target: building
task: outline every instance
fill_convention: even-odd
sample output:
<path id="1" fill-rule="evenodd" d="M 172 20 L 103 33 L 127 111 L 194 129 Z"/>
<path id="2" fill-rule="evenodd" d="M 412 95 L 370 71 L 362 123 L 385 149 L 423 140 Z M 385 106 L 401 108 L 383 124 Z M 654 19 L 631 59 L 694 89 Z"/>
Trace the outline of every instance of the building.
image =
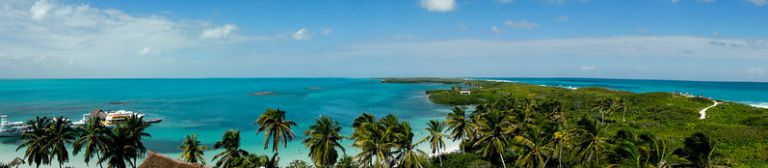
<path id="1" fill-rule="evenodd" d="M 459 94 L 464 95 L 471 95 L 471 91 L 467 90 L 463 90 L 459 92 L 461 93 Z"/>

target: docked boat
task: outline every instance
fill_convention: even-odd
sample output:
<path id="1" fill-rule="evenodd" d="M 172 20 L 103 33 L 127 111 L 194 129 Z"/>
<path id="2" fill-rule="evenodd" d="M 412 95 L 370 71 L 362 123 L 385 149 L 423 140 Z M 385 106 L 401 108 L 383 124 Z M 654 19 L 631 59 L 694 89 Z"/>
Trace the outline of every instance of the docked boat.
<path id="1" fill-rule="evenodd" d="M 87 114 L 83 114 L 83 118 L 79 121 L 73 123 L 73 125 L 79 126 L 80 125 L 84 125 L 90 119 L 94 117 L 99 118 L 101 122 L 101 124 L 107 127 L 113 127 L 119 124 L 124 122 L 132 116 L 143 117 L 145 116 L 145 114 L 131 111 L 123 110 L 106 110 L 97 109 Z M 150 123 L 154 123 L 161 122 L 163 119 L 155 118 L 156 119 L 145 120 L 145 122 Z"/>
<path id="2" fill-rule="evenodd" d="M 7 115 L 1 115 L 0 118 L 0 137 L 14 137 L 21 136 L 22 133 L 29 130 L 30 126 L 21 121 L 15 122 L 9 122 L 7 118 L 8 118 Z"/>

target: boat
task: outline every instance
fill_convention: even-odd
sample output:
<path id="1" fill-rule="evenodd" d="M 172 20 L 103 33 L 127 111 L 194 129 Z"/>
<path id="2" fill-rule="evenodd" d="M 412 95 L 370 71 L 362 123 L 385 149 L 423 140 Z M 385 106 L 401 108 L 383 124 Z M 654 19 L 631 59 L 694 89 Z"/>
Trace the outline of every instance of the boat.
<path id="1" fill-rule="evenodd" d="M 0 137 L 14 137 L 21 136 L 21 134 L 29 130 L 30 126 L 21 121 L 15 122 L 9 122 L 7 118 L 9 117 L 6 115 L 1 115 L 0 118 Z"/>
<path id="2" fill-rule="evenodd" d="M 107 111 L 99 109 L 95 109 L 95 110 L 87 114 L 83 114 L 83 118 L 79 121 L 73 123 L 73 125 L 78 126 L 86 124 L 91 118 L 95 117 L 101 119 L 101 124 L 107 127 L 113 127 L 125 121 L 132 116 L 143 117 L 145 116 L 145 114 L 132 111 L 122 110 L 107 110 Z M 153 118 L 155 119 L 145 120 L 145 122 L 150 123 L 157 123 L 163 120 L 159 118 Z"/>

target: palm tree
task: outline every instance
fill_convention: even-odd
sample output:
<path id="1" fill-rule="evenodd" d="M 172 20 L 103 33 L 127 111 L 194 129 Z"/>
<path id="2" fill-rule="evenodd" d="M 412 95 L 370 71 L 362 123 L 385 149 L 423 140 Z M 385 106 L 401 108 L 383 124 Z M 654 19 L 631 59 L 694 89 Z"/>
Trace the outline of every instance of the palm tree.
<path id="1" fill-rule="evenodd" d="M 198 162 L 204 165 L 205 165 L 204 152 L 207 148 L 206 146 L 201 144 L 202 143 L 198 140 L 198 136 L 194 134 L 190 135 L 187 135 L 184 140 L 181 146 L 180 147 L 183 151 L 180 155 L 180 159 L 187 162 L 194 163 L 198 163 Z"/>
<path id="2" fill-rule="evenodd" d="M 355 129 L 356 129 L 360 128 L 363 124 L 368 123 L 374 123 L 375 121 L 375 116 L 371 114 L 367 113 L 364 113 L 360 116 L 356 117 L 353 123 L 352 127 Z"/>
<path id="3" fill-rule="evenodd" d="M 24 141 L 16 150 L 18 151 L 19 149 L 26 148 L 25 152 L 24 157 L 26 161 L 30 166 L 34 163 L 38 167 L 42 164 L 48 165 L 50 162 L 48 144 L 50 142 L 48 134 L 48 129 L 51 124 L 51 120 L 46 117 L 37 117 L 33 120 L 30 120 L 25 123 L 31 126 L 30 131 L 25 132 L 20 136 Z"/>
<path id="4" fill-rule="evenodd" d="M 399 126 L 400 126 L 395 116 L 390 114 L 378 121 L 373 121 L 369 120 L 371 116 L 366 116 L 364 113 L 363 116 L 357 117 L 356 122 L 359 118 L 360 123 L 353 133 L 352 138 L 354 141 L 353 146 L 359 148 L 361 150 L 356 157 L 363 167 L 370 167 L 374 165 L 384 167 L 388 167 L 389 163 L 392 159 L 391 156 L 392 152 L 391 149 L 395 147 L 395 137 L 400 133 Z"/>
<path id="5" fill-rule="evenodd" d="M 483 155 L 487 158 L 491 159 L 494 155 L 498 155 L 501 161 L 504 168 L 506 168 L 506 166 L 503 155 L 509 141 L 508 134 L 514 130 L 516 126 L 507 121 L 506 117 L 502 112 L 498 111 L 492 111 L 484 113 L 480 116 L 480 120 L 477 121 L 478 133 L 478 139 L 473 146 L 480 147 Z"/>
<path id="6" fill-rule="evenodd" d="M 691 164 L 691 166 L 698 168 L 702 168 L 715 167 L 714 161 L 713 159 L 715 155 L 715 143 L 712 139 L 711 141 L 704 133 L 698 132 L 691 136 L 684 139 L 684 147 L 676 150 L 674 153 L 688 160 Z"/>
<path id="7" fill-rule="evenodd" d="M 445 148 L 445 144 L 444 140 L 445 134 L 443 133 L 445 129 L 445 123 L 438 120 L 432 120 L 428 122 L 428 126 L 426 129 L 429 133 L 422 141 L 428 141 L 432 150 L 432 154 L 437 157 L 441 167 L 442 167 L 442 161 L 441 157 L 437 155 L 441 152 L 441 150 Z"/>
<path id="8" fill-rule="evenodd" d="M 395 145 L 397 146 L 399 155 L 397 156 L 399 163 L 397 167 L 410 168 L 423 168 L 427 157 L 426 153 L 419 149 L 414 148 L 423 141 L 412 143 L 412 140 L 414 135 L 411 130 L 410 124 L 407 122 L 401 122 L 400 126 L 396 127 L 397 134 L 395 134 Z"/>
<path id="9" fill-rule="evenodd" d="M 338 157 L 338 153 L 336 148 L 340 148 L 343 153 L 345 150 L 339 142 L 344 138 L 340 135 L 341 129 L 338 122 L 334 121 L 327 117 L 322 116 L 318 119 L 316 119 L 315 124 L 309 127 L 304 134 L 308 137 L 303 142 L 310 150 L 309 155 L 316 167 L 331 167 L 335 164 Z"/>
<path id="10" fill-rule="evenodd" d="M 585 118 L 579 121 L 578 124 L 579 128 L 575 132 L 578 143 L 576 147 L 577 153 L 581 154 L 582 165 L 583 164 L 594 166 L 600 166 L 600 160 L 605 152 L 606 138 L 605 132 L 603 126 L 595 121 L 594 120 Z"/>
<path id="11" fill-rule="evenodd" d="M 137 156 L 137 151 L 136 142 L 132 139 L 132 134 L 130 130 L 126 129 L 119 125 L 118 127 L 109 131 L 107 138 L 107 149 L 103 152 L 104 156 L 98 160 L 101 162 L 107 162 L 108 168 L 126 168 L 129 164 L 132 168 L 137 166 L 132 162 Z"/>
<path id="12" fill-rule="evenodd" d="M 225 149 L 222 152 L 214 156 L 212 160 L 218 160 L 216 163 L 216 167 L 226 168 L 230 167 L 234 167 L 235 163 L 233 162 L 238 158 L 248 155 L 248 152 L 240 148 L 240 134 L 239 130 L 227 130 L 224 134 L 221 140 L 215 143 L 214 148 L 217 149 Z"/>
<path id="13" fill-rule="evenodd" d="M 467 135 L 473 131 L 470 130 L 469 122 L 466 117 L 464 109 L 459 107 L 454 107 L 451 113 L 449 113 L 446 117 L 446 123 L 451 131 L 451 137 L 454 141 L 459 140 L 461 140 L 465 138 L 469 138 L 473 137 Z"/>
<path id="14" fill-rule="evenodd" d="M 528 129 L 524 133 L 523 135 L 516 136 L 513 140 L 514 144 L 515 144 L 522 149 L 522 153 L 518 158 L 516 162 L 519 167 L 536 167 L 541 168 L 546 167 L 551 155 L 555 151 L 550 147 L 554 140 L 552 136 L 542 131 L 538 126 L 532 125 L 528 125 Z"/>
<path id="15" fill-rule="evenodd" d="M 58 162 L 60 168 L 65 163 L 69 161 L 69 153 L 67 149 L 67 145 L 73 142 L 76 138 L 76 132 L 69 126 L 71 125 L 67 118 L 63 117 L 54 118 L 48 129 L 48 137 L 49 142 L 48 146 L 51 153 L 49 153 L 51 159 L 55 157 Z"/>
<path id="16" fill-rule="evenodd" d="M 298 126 L 295 122 L 285 119 L 285 111 L 278 109 L 274 109 L 270 108 L 263 112 L 259 117 L 254 123 L 259 126 L 257 133 L 264 132 L 264 149 L 268 149 L 270 141 L 273 143 L 272 148 L 275 154 L 279 153 L 278 145 L 282 141 L 285 147 L 287 147 L 287 142 L 293 139 L 295 135 L 291 128 L 293 126 Z"/>
<path id="17" fill-rule="evenodd" d="M 123 133 L 127 133 L 128 137 L 128 145 L 132 146 L 133 150 L 127 151 L 127 155 L 128 159 L 132 159 L 131 166 L 132 164 L 134 168 L 137 164 L 137 158 L 143 157 L 146 152 L 146 149 L 144 145 L 141 141 L 143 137 L 148 137 L 152 136 L 144 131 L 149 127 L 149 124 L 143 120 L 143 116 L 131 115 L 133 116 L 128 117 L 125 122 L 119 124 L 117 128 L 123 130 Z"/>
<path id="18" fill-rule="evenodd" d="M 82 132 L 77 140 L 73 144 L 73 154 L 78 154 L 85 147 L 84 156 L 84 161 L 88 164 L 91 158 L 95 155 L 97 159 L 101 158 L 100 154 L 107 149 L 108 138 L 108 134 L 111 134 L 111 131 L 100 123 L 100 119 L 96 117 L 93 117 L 88 119 L 87 123 L 81 128 Z M 103 167 L 100 161 L 98 166 Z"/>

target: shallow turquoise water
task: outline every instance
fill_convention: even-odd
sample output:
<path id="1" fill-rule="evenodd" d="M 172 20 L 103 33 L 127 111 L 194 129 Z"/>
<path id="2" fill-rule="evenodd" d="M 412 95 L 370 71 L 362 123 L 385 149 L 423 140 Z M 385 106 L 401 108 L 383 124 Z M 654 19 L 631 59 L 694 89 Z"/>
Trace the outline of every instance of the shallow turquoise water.
<path id="1" fill-rule="evenodd" d="M 343 131 L 346 135 L 351 134 L 351 121 L 362 112 L 370 112 L 379 117 L 391 113 L 412 124 L 417 135 L 421 135 L 427 121 L 431 119 L 441 118 L 449 111 L 450 107 L 430 103 L 423 92 L 428 89 L 447 88 L 451 86 L 434 84 L 385 84 L 373 79 L 323 78 L 305 78 L 297 79 L 276 78 L 274 79 L 119 79 L 97 80 L 0 80 L 0 114 L 9 115 L 11 121 L 25 120 L 39 115 L 50 116 L 64 115 L 78 121 L 86 113 L 95 108 L 132 110 L 147 113 L 149 118 L 157 117 L 164 118 L 163 122 L 154 125 L 147 131 L 153 136 L 144 141 L 149 149 L 167 154 L 172 157 L 178 157 L 179 146 L 183 137 L 188 134 L 198 134 L 202 142 L 211 146 L 226 129 L 238 129 L 242 131 L 243 148 L 249 151 L 265 154 L 270 153 L 262 147 L 262 135 L 255 135 L 256 126 L 251 123 L 267 108 L 279 108 L 287 111 L 287 118 L 298 123 L 299 127 L 294 129 L 297 135 L 296 140 L 292 141 L 287 149 L 280 149 L 281 160 L 283 164 L 295 159 L 307 160 L 306 149 L 299 143 L 303 138 L 303 132 L 318 116 L 323 115 L 337 120 L 344 126 Z M 4 138 L 0 148 L 0 161 L 9 161 L 24 154 L 14 151 L 19 142 L 11 138 Z M 84 166 L 79 156 L 69 164 L 79 167 Z M 273 92 L 275 94 L 256 96 L 250 94 L 257 92 Z M 351 155 L 357 151 L 349 146 L 346 151 Z M 205 154 L 209 158 L 219 151 L 209 151 Z M 124 102 L 116 106 L 110 102 Z M 344 141 L 348 145 L 352 141 Z"/>

